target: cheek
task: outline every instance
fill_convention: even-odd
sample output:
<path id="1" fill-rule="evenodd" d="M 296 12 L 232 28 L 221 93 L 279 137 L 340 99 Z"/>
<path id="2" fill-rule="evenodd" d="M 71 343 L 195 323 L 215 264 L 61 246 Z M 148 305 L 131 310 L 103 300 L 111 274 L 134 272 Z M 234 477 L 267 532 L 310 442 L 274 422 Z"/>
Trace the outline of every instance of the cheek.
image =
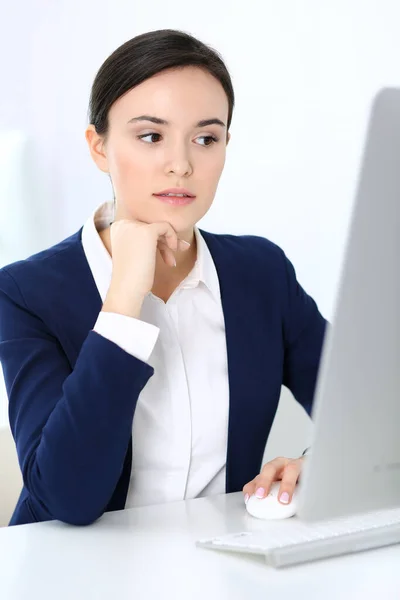
<path id="1" fill-rule="evenodd" d="M 112 174 L 115 180 L 115 183 L 124 184 L 130 180 L 133 181 L 137 180 L 137 175 L 143 168 L 143 161 L 141 158 L 140 153 L 135 152 L 130 146 L 126 144 L 121 146 L 113 153 L 112 160 Z"/>
<path id="2" fill-rule="evenodd" d="M 220 178 L 224 167 L 225 161 L 225 151 L 220 153 L 215 153 L 203 166 L 202 172 L 203 177 L 202 178 L 206 187 L 210 189 L 215 189 L 218 184 Z"/>
<path id="3" fill-rule="evenodd" d="M 145 215 L 141 214 L 144 207 L 140 207 L 142 199 L 148 198 L 149 194 L 153 191 L 154 181 L 154 166 L 144 153 L 131 148 L 129 149 L 120 147 L 114 157 L 114 168 L 111 174 L 115 193 L 120 203 L 120 208 L 124 207 L 137 218 L 142 218 L 146 220 Z M 134 205 L 132 205 L 133 199 L 135 199 Z"/>
<path id="4" fill-rule="evenodd" d="M 200 164 L 194 179 L 199 182 L 198 188 L 200 192 L 201 201 L 197 206 L 198 209 L 202 216 L 209 209 L 213 202 L 218 185 L 225 163 L 225 152 L 221 153 L 216 153 L 211 157 L 207 157 L 207 161 L 203 161 L 200 168 Z"/>

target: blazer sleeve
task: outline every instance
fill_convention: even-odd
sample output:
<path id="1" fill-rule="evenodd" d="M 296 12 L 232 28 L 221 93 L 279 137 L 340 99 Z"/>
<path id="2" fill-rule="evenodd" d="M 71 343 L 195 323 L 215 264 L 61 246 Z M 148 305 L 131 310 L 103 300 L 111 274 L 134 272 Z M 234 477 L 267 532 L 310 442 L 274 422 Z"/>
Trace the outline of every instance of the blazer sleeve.
<path id="1" fill-rule="evenodd" d="M 286 277 L 286 291 L 284 303 L 284 316 L 283 320 L 284 336 L 284 362 L 283 385 L 290 389 L 297 401 L 302 405 L 309 415 L 311 415 L 313 401 L 327 323 L 320 313 L 314 300 L 306 293 L 297 280 L 295 270 L 291 263 L 284 254 Z"/>
<path id="2" fill-rule="evenodd" d="M 154 372 L 153 368 L 126 352 L 117 345 L 93 331 L 89 331 L 73 370 L 60 344 L 45 324 L 26 304 L 12 275 L 3 268 L 0 272 L 0 356 L 9 402 L 9 416 L 25 487 L 49 515 L 49 519 L 58 519 L 72 524 L 83 525 L 93 522 L 104 512 L 120 477 L 131 436 L 134 412 L 138 396 Z"/>

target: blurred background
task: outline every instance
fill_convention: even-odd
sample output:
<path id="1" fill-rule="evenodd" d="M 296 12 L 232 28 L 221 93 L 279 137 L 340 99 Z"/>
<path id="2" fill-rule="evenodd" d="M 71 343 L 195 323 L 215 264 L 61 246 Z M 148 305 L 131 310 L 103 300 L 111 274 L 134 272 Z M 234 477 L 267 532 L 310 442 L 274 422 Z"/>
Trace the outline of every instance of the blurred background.
<path id="1" fill-rule="evenodd" d="M 136 2 L 123 0 L 0 0 L 2 29 L 0 40 L 0 267 L 46 247 L 77 231 L 98 204 L 113 197 L 108 178 L 92 164 L 84 137 L 90 88 L 99 66 L 115 48 L 136 35 L 153 29 L 172 28 L 188 31 L 221 52 L 232 75 L 237 98 L 225 168 L 213 208 L 200 224 L 204 229 L 216 232 L 259 234 L 268 237 L 283 248 L 296 267 L 299 282 L 315 298 L 324 316 L 331 320 L 334 313 L 334 303 L 371 101 L 380 87 L 400 85 L 400 5 L 397 0 L 289 0 L 210 1 L 195 3 L 179 0 Z M 301 452 L 310 430 L 309 421 L 288 394 L 284 394 L 265 457 Z M 4 387 L 0 387 L 0 426 L 7 424 L 7 403 Z"/>

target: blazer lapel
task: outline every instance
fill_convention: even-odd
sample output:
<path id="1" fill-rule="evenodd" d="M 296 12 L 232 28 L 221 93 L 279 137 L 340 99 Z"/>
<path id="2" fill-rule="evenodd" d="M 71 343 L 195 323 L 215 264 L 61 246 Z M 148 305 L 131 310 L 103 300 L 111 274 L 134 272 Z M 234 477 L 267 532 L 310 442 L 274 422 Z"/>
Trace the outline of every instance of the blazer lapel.
<path id="1" fill-rule="evenodd" d="M 239 491 L 248 480 L 250 472 L 254 478 L 259 470 L 264 452 L 267 436 L 275 414 L 277 403 L 263 397 L 270 384 L 266 355 L 268 343 L 268 329 L 265 316 L 268 312 L 268 303 L 263 297 L 262 290 L 254 289 L 254 276 L 250 278 L 250 270 L 256 267 L 243 258 L 243 247 L 236 252 L 234 243 L 230 244 L 226 238 L 201 231 L 212 255 L 219 279 L 221 292 L 221 298 L 225 321 L 230 396 L 229 405 L 228 440 L 226 474 L 226 492 Z"/>
<path id="2" fill-rule="evenodd" d="M 59 297 L 63 299 L 63 311 L 65 316 L 64 321 L 68 323 L 68 337 L 70 344 L 66 349 L 72 368 L 74 365 L 85 340 L 96 321 L 102 306 L 102 302 L 85 255 L 81 240 L 82 229 L 72 237 L 70 250 L 65 256 L 66 264 L 62 266 L 64 272 L 71 272 L 61 282 L 62 289 L 58 290 Z"/>

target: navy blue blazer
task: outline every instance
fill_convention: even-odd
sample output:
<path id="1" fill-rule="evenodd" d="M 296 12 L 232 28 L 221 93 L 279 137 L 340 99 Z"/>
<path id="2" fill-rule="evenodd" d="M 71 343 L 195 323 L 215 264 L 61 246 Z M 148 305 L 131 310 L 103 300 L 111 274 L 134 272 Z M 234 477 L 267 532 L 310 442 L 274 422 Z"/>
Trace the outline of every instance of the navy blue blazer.
<path id="1" fill-rule="evenodd" d="M 0 270 L 0 355 L 9 401 L 9 418 L 16 445 L 24 485 L 10 525 L 55 519 L 78 525 L 90 524 L 105 512 L 124 509 L 130 477 L 132 453 L 132 424 L 138 397 L 155 370 L 92 330 L 102 303 L 81 244 L 82 230 L 51 248 Z M 226 331 L 230 395 L 226 476 L 226 492 L 237 492 L 259 473 L 266 443 L 276 411 L 282 385 L 286 385 L 309 414 L 311 410 L 326 324 L 314 301 L 299 285 L 292 265 L 279 247 L 264 238 L 253 236 L 217 235 L 201 231 L 213 257 L 219 279 Z"/>

